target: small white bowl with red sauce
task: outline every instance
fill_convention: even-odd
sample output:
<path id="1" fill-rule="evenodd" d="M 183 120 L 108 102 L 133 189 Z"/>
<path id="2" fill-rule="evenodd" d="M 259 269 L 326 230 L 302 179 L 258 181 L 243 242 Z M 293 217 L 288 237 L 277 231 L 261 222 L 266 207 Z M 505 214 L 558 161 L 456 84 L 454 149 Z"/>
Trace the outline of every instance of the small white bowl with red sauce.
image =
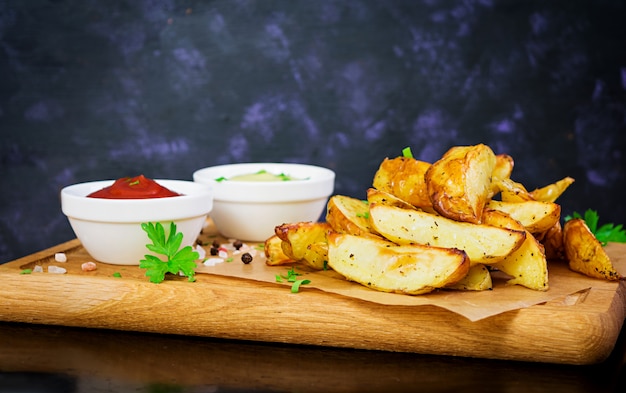
<path id="1" fill-rule="evenodd" d="M 62 211 L 67 217 L 74 232 L 88 253 L 97 261 L 119 265 L 138 265 L 146 254 L 156 255 L 147 249 L 146 245 L 152 243 L 146 232 L 141 228 L 141 223 L 162 223 L 167 235 L 172 221 L 176 226 L 176 230 L 184 235 L 181 247 L 194 245 L 213 207 L 212 191 L 208 186 L 191 181 L 160 179 L 153 180 L 142 177 L 141 182 L 145 179 L 154 182 L 161 187 L 174 193 L 166 196 L 155 190 L 146 188 L 135 193 L 128 191 L 106 197 L 93 197 L 88 195 L 113 185 L 116 181 L 112 180 L 95 181 L 71 185 L 62 189 L 60 194 Z M 136 181 L 140 176 L 128 180 Z"/>
<path id="2" fill-rule="evenodd" d="M 272 236 L 276 226 L 286 223 L 317 221 L 325 210 L 328 199 L 334 190 L 335 172 L 327 168 L 308 164 L 264 162 L 265 163 L 241 163 L 220 165 L 199 169 L 193 173 L 193 181 L 211 186 L 213 192 L 214 204 L 210 216 L 219 232 L 225 237 L 244 241 L 261 242 Z"/>

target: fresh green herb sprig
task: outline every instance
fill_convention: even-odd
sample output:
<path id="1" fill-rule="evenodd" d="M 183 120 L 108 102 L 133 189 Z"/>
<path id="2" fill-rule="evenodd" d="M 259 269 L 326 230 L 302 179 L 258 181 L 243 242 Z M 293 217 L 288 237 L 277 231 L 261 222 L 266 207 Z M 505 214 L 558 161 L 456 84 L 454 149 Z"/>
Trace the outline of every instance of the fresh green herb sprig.
<path id="1" fill-rule="evenodd" d="M 570 219 L 579 218 L 583 219 L 591 231 L 600 243 L 604 246 L 609 242 L 613 242 L 626 243 L 626 230 L 623 229 L 623 225 L 621 224 L 616 225 L 612 223 L 607 223 L 598 227 L 599 217 L 597 211 L 590 209 L 585 211 L 584 216 L 577 212 L 573 212 L 572 215 L 565 216 L 565 221 L 569 221 Z"/>
<path id="2" fill-rule="evenodd" d="M 161 223 L 142 223 L 141 227 L 146 232 L 152 243 L 146 245 L 147 249 L 155 253 L 164 255 L 166 258 L 166 262 L 153 255 L 146 254 L 144 259 L 140 261 L 140 268 L 146 269 L 146 274 L 152 283 L 159 283 L 163 281 L 167 273 L 178 274 L 181 272 L 188 277 L 188 281 L 193 282 L 194 278 L 196 265 L 195 261 L 199 258 L 199 254 L 190 246 L 180 248 L 183 238 L 183 234 L 177 231 L 175 223 L 171 221 L 169 232 L 167 236 Z"/>

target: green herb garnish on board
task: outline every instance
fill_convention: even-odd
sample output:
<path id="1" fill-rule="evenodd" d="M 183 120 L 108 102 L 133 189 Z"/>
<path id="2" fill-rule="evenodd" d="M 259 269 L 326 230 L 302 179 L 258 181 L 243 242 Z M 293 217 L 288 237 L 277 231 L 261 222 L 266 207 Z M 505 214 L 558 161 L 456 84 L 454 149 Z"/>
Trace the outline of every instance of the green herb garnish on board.
<path id="1" fill-rule="evenodd" d="M 301 285 L 309 284 L 311 281 L 307 279 L 297 279 L 302 274 L 296 272 L 293 267 L 288 271 L 286 276 L 278 275 L 275 276 L 277 282 L 283 282 L 283 278 L 288 282 L 292 283 L 291 288 L 291 293 L 298 293 Z"/>
<path id="2" fill-rule="evenodd" d="M 306 279 L 302 280 L 303 279 L 299 280 L 294 281 L 294 282 L 291 287 L 291 292 L 294 293 L 298 293 L 301 285 L 307 284 L 311 283 L 309 282 L 311 281 Z"/>
<path id="3" fill-rule="evenodd" d="M 572 215 L 565 216 L 565 221 L 576 218 L 580 218 L 584 220 L 590 230 L 601 244 L 604 246 L 609 242 L 613 242 L 626 243 L 626 230 L 623 229 L 623 225 L 621 224 L 616 225 L 612 223 L 607 223 L 598 227 L 599 220 L 599 216 L 597 212 L 589 208 L 584 214 L 584 216 L 577 212 L 573 212 Z"/>
<path id="4" fill-rule="evenodd" d="M 153 255 L 146 254 L 144 259 L 140 261 L 140 268 L 146 269 L 146 274 L 152 283 L 159 283 L 163 281 L 167 273 L 176 274 L 183 273 L 191 282 L 196 281 L 194 277 L 196 265 L 195 261 L 199 258 L 199 254 L 190 246 L 180 248 L 183 238 L 183 234 L 176 231 L 176 225 L 172 221 L 170 225 L 169 235 L 166 236 L 163 226 L 157 222 L 156 224 L 150 223 L 142 223 L 141 227 L 146 232 L 152 243 L 146 245 L 147 249 L 155 253 L 164 255 L 167 259 L 164 261 Z"/>

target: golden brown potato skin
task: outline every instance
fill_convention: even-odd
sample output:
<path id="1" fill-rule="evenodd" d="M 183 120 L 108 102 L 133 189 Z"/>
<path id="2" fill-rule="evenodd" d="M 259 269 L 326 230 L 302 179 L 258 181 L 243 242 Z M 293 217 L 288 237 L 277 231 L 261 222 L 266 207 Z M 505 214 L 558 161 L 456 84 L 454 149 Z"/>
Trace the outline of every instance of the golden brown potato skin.
<path id="1" fill-rule="evenodd" d="M 369 206 L 368 202 L 355 198 L 343 195 L 334 195 L 328 200 L 327 207 L 326 221 L 336 232 L 362 236 L 377 236 L 376 232 L 371 226 L 369 219 Z"/>
<path id="2" fill-rule="evenodd" d="M 535 236 L 543 245 L 545 250 L 546 256 L 548 260 L 562 260 L 566 259 L 564 244 L 564 237 L 560 221 L 557 221 L 553 227 L 542 233 L 535 234 Z"/>
<path id="3" fill-rule="evenodd" d="M 588 276 L 612 281 L 616 281 L 623 278 L 616 270 L 601 244 L 593 234 L 583 219 L 578 218 L 568 220 L 563 227 L 563 236 L 565 251 L 568 261 L 570 269 Z"/>
<path id="4" fill-rule="evenodd" d="M 383 160 L 374 176 L 372 185 L 375 189 L 386 192 L 403 200 L 416 207 L 428 209 L 432 206 L 424 176 L 431 164 L 426 162 L 407 157 L 400 156 L 391 159 L 387 157 Z"/>
<path id="5" fill-rule="evenodd" d="M 332 231 L 332 227 L 328 223 L 322 222 L 300 222 L 283 224 L 275 227 L 275 234 L 281 241 L 281 247 L 284 254 L 289 258 L 295 261 L 300 261 L 314 269 L 319 270 L 324 270 L 327 257 L 327 236 Z"/>
<path id="6" fill-rule="evenodd" d="M 559 196 L 563 194 L 568 187 L 574 182 L 574 179 L 570 177 L 566 177 L 556 182 L 534 190 L 530 192 L 530 195 L 536 200 L 540 201 L 553 202 L 557 200 Z"/>
<path id="7" fill-rule="evenodd" d="M 492 194 L 492 176 L 496 163 L 496 156 L 490 148 L 483 144 L 469 146 L 455 146 L 448 150 L 437 162 L 433 163 L 424 175 L 428 190 L 430 200 L 435 211 L 443 216 L 454 220 L 480 224 L 484 207 Z"/>
<path id="8" fill-rule="evenodd" d="M 291 263 L 296 262 L 292 257 L 287 256 L 283 250 L 282 241 L 277 235 L 274 235 L 264 241 L 264 251 L 266 258 L 266 264 L 270 266 L 276 266 L 283 265 Z"/>
<path id="9" fill-rule="evenodd" d="M 554 226 L 560 220 L 561 210 L 561 206 L 553 202 L 535 201 L 511 202 L 506 202 L 491 200 L 487 204 L 485 208 L 505 212 L 524 226 L 526 230 L 533 234 L 545 232 Z"/>

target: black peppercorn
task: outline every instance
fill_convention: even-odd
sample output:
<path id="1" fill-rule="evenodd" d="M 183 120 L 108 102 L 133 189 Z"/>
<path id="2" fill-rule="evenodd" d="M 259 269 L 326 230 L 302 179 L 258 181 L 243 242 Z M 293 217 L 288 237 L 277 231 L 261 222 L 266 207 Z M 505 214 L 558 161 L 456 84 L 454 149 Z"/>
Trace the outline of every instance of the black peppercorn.
<path id="1" fill-rule="evenodd" d="M 211 247 L 210 250 L 210 255 L 215 256 L 216 254 L 217 256 L 219 252 L 218 248 L 214 247 Z"/>
<path id="2" fill-rule="evenodd" d="M 239 250 L 243 245 L 242 241 L 238 240 L 235 240 L 233 243 L 234 248 L 237 250 Z"/>
<path id="3" fill-rule="evenodd" d="M 244 253 L 243 255 L 242 253 L 241 259 L 244 264 L 249 264 L 253 259 L 252 255 L 249 253 Z"/>

